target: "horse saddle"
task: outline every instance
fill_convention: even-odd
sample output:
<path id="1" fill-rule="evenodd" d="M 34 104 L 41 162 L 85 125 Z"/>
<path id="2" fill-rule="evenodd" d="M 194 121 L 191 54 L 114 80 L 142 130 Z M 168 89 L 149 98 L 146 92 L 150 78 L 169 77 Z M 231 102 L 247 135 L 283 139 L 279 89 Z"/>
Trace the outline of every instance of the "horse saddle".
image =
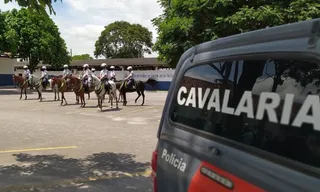
<path id="1" fill-rule="evenodd" d="M 135 86 L 136 83 L 133 79 L 133 82 L 130 83 L 128 82 L 127 81 L 125 85 L 127 89 L 135 89 L 136 85 Z"/>

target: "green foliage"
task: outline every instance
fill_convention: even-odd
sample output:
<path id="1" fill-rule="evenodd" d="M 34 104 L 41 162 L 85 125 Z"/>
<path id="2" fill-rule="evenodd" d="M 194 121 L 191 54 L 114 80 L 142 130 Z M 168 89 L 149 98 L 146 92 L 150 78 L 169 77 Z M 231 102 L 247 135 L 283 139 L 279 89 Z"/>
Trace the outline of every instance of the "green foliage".
<path id="1" fill-rule="evenodd" d="M 313 0 L 296 0 L 292 1 L 286 0 L 271 1 L 261 0 L 254 1 L 240 0 L 173 0 L 159 0 L 159 3 L 164 10 L 164 14 L 157 17 L 152 20 L 154 26 L 157 27 L 159 37 L 153 48 L 153 49 L 159 53 L 159 59 L 169 64 L 170 66 L 175 67 L 180 57 L 184 51 L 197 44 L 219 38 L 258 29 L 299 21 L 320 17 L 320 4 Z"/>
<path id="2" fill-rule="evenodd" d="M 153 44 L 152 41 L 152 33 L 146 28 L 139 24 L 131 24 L 125 21 L 117 21 L 112 23 L 105 27 L 95 44 L 95 48 L 94 55 L 96 57 L 103 56 L 107 58 L 135 58 L 142 57 L 144 53 L 151 54 L 151 48 Z"/>
<path id="3" fill-rule="evenodd" d="M 21 58 L 29 58 L 29 66 L 31 70 L 34 70 L 40 61 L 50 65 L 55 68 L 59 68 L 64 64 L 70 63 L 71 59 L 67 51 L 66 44 L 63 38 L 61 38 L 58 28 L 48 15 L 44 14 L 38 14 L 38 12 L 28 10 L 23 8 L 20 10 L 13 9 L 11 12 L 6 12 L 5 17 L 5 21 L 7 28 L 7 32 L 5 35 L 10 41 L 11 48 L 10 51 L 13 55 L 17 55 Z"/>
<path id="4" fill-rule="evenodd" d="M 88 54 L 82 54 L 80 55 L 76 55 L 72 56 L 72 60 L 89 60 L 94 59 Z"/>
<path id="5" fill-rule="evenodd" d="M 9 3 L 14 1 L 18 3 L 18 5 L 22 7 L 27 8 L 30 10 L 34 10 L 39 12 L 43 14 L 47 14 L 46 10 L 44 9 L 48 8 L 50 14 L 56 14 L 53 8 L 52 4 L 54 1 L 55 3 L 59 0 L 55 0 L 52 2 L 52 0 L 4 0 L 5 4 Z M 61 2 L 63 1 L 61 0 L 60 0 Z"/>

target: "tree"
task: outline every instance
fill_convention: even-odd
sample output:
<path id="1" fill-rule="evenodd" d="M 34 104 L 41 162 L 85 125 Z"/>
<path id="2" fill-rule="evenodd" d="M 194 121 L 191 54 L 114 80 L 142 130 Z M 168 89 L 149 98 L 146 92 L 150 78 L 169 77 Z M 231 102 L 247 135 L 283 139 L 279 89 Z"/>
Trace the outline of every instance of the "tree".
<path id="1" fill-rule="evenodd" d="M 72 60 L 89 60 L 94 59 L 88 54 L 82 54 L 80 55 L 76 55 L 72 56 Z"/>
<path id="2" fill-rule="evenodd" d="M 64 40 L 60 35 L 58 28 L 48 15 L 44 14 L 39 14 L 35 11 L 31 11 L 23 8 L 20 10 L 13 9 L 12 11 L 6 13 L 6 17 L 5 21 L 8 29 L 7 36 L 11 37 L 12 41 L 12 49 L 13 55 L 17 55 L 21 58 L 29 60 L 29 67 L 32 72 L 36 68 L 40 61 L 50 65 L 54 68 L 60 68 L 64 64 L 69 64 L 71 59 L 67 51 L 66 44 Z"/>
<path id="3" fill-rule="evenodd" d="M 197 44 L 219 38 L 253 30 L 309 19 L 313 18 L 320 17 L 320 4 L 313 0 L 297 0 L 291 1 L 287 0 L 269 1 L 261 0 L 253 1 L 237 0 L 239 1 L 227 0 L 170 0 L 159 0 L 160 5 L 164 9 L 164 13 L 152 20 L 153 24 L 158 29 L 158 38 L 153 49 L 159 53 L 159 59 L 169 64 L 170 66 L 175 67 L 180 57 L 184 51 Z"/>
<path id="4" fill-rule="evenodd" d="M 95 48 L 94 55 L 96 57 L 103 56 L 106 58 L 135 58 L 142 57 L 144 53 L 151 54 L 151 48 L 153 44 L 152 41 L 152 33 L 146 28 L 139 24 L 131 24 L 125 21 L 117 21 L 112 23 L 105 27 L 95 44 Z"/>
<path id="5" fill-rule="evenodd" d="M 44 9 L 48 8 L 50 14 L 56 14 L 53 8 L 52 3 L 53 3 L 52 0 L 48 1 L 50 0 L 4 0 L 5 5 L 6 4 L 13 1 L 17 2 L 19 6 L 26 8 L 29 8 L 27 9 L 32 10 L 39 11 L 39 12 L 47 14 L 46 10 Z M 57 1 L 58 0 L 54 0 L 55 4 Z M 61 2 L 63 1 L 61 0 L 60 0 Z"/>

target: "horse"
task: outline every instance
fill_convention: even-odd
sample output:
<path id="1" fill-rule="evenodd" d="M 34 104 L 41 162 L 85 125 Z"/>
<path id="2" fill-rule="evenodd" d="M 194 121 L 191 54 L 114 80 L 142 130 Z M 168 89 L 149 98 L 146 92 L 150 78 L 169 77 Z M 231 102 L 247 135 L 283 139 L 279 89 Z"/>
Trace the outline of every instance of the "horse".
<path id="1" fill-rule="evenodd" d="M 64 93 L 68 91 L 67 90 L 66 80 L 62 78 L 53 77 L 55 78 L 52 78 L 52 81 L 51 86 L 55 86 L 57 85 L 59 93 L 60 91 L 61 93 L 61 104 L 59 105 L 63 105 L 63 101 L 65 101 L 65 105 L 67 105 L 67 102 L 65 98 Z"/>
<path id="2" fill-rule="evenodd" d="M 85 89 L 82 82 L 79 78 L 72 76 L 70 76 L 69 79 L 70 79 L 69 82 L 72 86 L 73 84 L 73 90 L 75 94 L 77 99 L 77 103 L 79 103 L 79 99 L 80 97 L 81 106 L 79 107 L 85 107 L 86 103 L 85 102 L 85 96 L 84 98 Z"/>
<path id="3" fill-rule="evenodd" d="M 27 100 L 27 95 L 26 91 L 29 86 L 28 81 L 26 80 L 21 76 L 16 76 L 14 73 L 13 75 L 13 82 L 17 83 L 21 90 L 20 99 L 21 101 L 22 97 L 22 93 L 24 92 L 25 96 L 25 100 Z"/>
<path id="4" fill-rule="evenodd" d="M 60 96 L 59 92 L 58 87 L 57 85 L 53 86 L 52 85 L 52 79 L 47 80 L 49 81 L 50 88 L 51 88 L 54 93 L 54 101 L 57 101 L 55 100 L 59 101 L 60 100 Z M 57 97 L 58 95 L 58 99 Z"/>
<path id="5" fill-rule="evenodd" d="M 32 74 L 29 77 L 29 81 L 28 81 L 30 86 L 32 87 L 36 87 L 35 88 L 38 93 L 38 100 L 39 98 L 41 103 L 42 99 L 42 92 L 44 88 L 42 83 L 42 79 Z"/>
<path id="6" fill-rule="evenodd" d="M 94 75 L 93 74 L 91 79 L 93 86 L 94 84 L 94 89 L 98 99 L 98 107 L 102 112 L 102 105 L 103 99 L 106 93 L 110 96 L 114 98 L 116 102 L 116 108 L 118 108 L 117 91 L 116 86 L 114 82 L 109 80 L 108 82 L 107 80 L 107 84 L 102 83 L 99 78 Z M 113 106 L 113 99 L 111 99 L 111 109 Z"/>
<path id="7" fill-rule="evenodd" d="M 135 89 L 131 89 L 127 87 L 127 82 L 125 81 L 123 81 L 119 89 L 120 95 L 124 96 L 123 97 L 123 105 L 125 106 L 127 103 L 126 97 L 126 93 L 135 92 L 137 92 L 138 96 L 135 100 L 135 103 L 137 103 L 137 101 L 142 94 L 143 100 L 141 106 L 144 105 L 145 99 L 144 90 L 145 92 L 145 85 L 148 84 L 154 87 L 157 85 L 157 81 L 152 78 L 150 78 L 146 81 L 136 81 L 134 82 L 135 86 Z"/>

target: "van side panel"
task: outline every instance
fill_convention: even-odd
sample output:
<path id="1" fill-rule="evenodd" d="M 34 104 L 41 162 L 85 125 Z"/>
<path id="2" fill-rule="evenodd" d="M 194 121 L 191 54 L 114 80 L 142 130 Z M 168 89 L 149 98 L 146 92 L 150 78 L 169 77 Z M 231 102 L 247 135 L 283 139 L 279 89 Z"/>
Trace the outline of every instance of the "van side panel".
<path id="1" fill-rule="evenodd" d="M 315 60 L 286 58 L 273 58 L 270 54 L 260 59 L 224 60 L 226 61 L 198 63 L 184 73 L 182 77 L 177 77 L 178 81 L 172 84 L 172 90 L 168 96 L 162 119 L 162 128 L 159 139 L 157 177 L 158 188 L 159 192 L 210 191 L 255 191 L 300 192 L 304 191 L 318 192 L 320 188 L 319 177 L 320 155 L 320 121 L 314 120 L 319 111 L 318 107 L 320 103 L 320 80 L 318 71 L 320 75 L 320 62 Z M 291 125 L 302 120 L 306 122 L 299 127 Z M 299 112 L 306 109 L 310 108 L 313 113 Z M 300 115 L 304 118 L 295 118 Z"/>

